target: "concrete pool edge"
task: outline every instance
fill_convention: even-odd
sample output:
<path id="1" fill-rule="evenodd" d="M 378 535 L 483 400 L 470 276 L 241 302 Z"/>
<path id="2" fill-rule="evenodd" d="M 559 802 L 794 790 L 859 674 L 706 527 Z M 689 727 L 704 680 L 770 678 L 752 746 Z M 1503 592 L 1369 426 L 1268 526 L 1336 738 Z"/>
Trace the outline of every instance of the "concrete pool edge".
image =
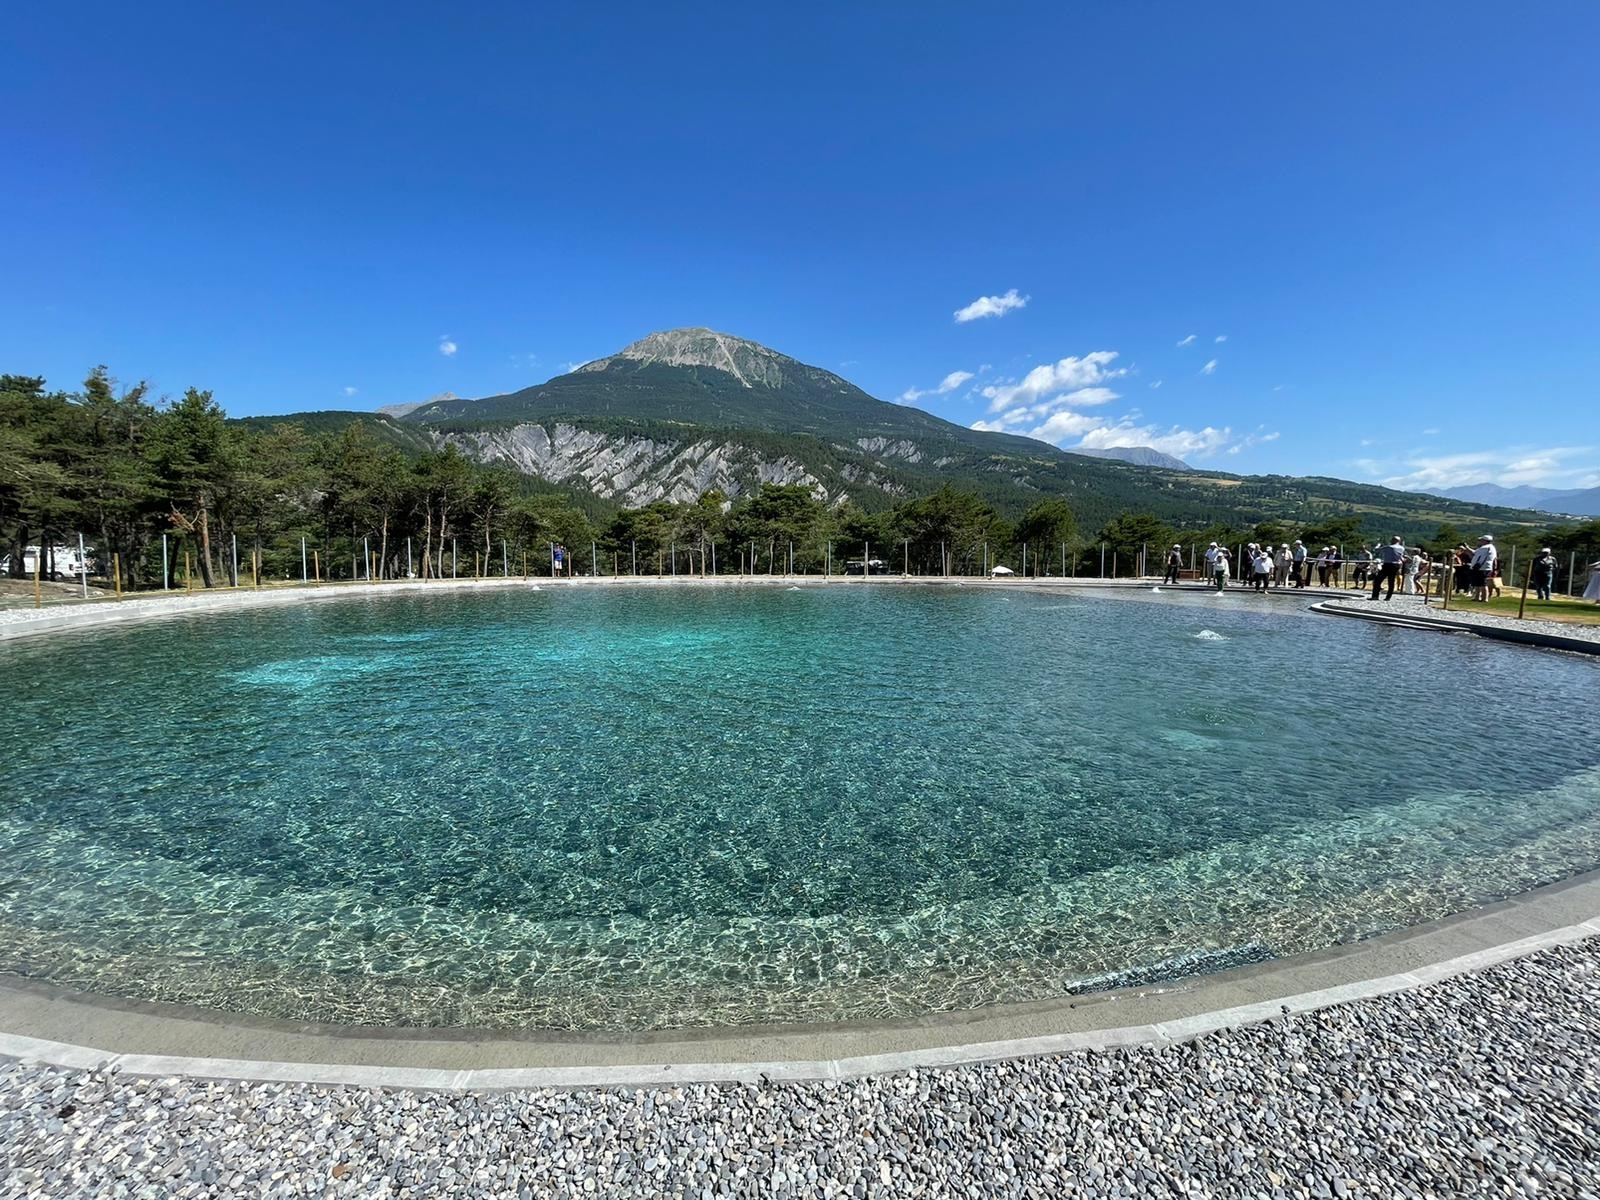
<path id="1" fill-rule="evenodd" d="M 1349 945 L 1155 986 L 933 1016 L 919 1022 L 759 1031 L 734 1029 L 606 1040 L 597 1036 L 551 1040 L 503 1031 L 383 1030 L 263 1021 L 179 1005 L 116 1001 L 20 980 L 0 982 L 0 1056 L 32 1064 L 162 1077 L 459 1091 L 547 1088 L 666 1086 L 685 1083 L 836 1079 L 1123 1046 L 1178 1044 L 1215 1031 L 1416 988 L 1545 949 L 1600 936 L 1600 872 L 1593 872 L 1483 907 Z"/>

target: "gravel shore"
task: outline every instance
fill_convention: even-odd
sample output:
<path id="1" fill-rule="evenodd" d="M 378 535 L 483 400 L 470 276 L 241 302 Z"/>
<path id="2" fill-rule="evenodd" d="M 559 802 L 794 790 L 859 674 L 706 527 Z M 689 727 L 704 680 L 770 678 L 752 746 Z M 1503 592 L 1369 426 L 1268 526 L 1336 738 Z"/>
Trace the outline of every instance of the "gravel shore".
<path id="1" fill-rule="evenodd" d="M 1538 635 L 1600 643 L 1600 625 L 1542 619 L 1519 619 L 1476 609 L 1468 602 L 1452 602 L 1452 607 L 1446 612 L 1436 600 L 1424 607 L 1420 597 L 1397 595 L 1393 601 L 1376 601 L 1357 595 L 1344 595 L 1328 602 L 1329 606 L 1375 612 L 1398 618 L 1421 617 L 1466 625 L 1515 630 Z"/>
<path id="2" fill-rule="evenodd" d="M 1600 1197 L 1600 939 L 1550 950 L 1414 991 L 1282 1019 L 1167 1048 L 1106 1051 L 838 1082 L 611 1091 L 454 1094 L 116 1077 L 7 1063 L 0 1067 L 0 1197 L 605 1196 L 1327 1197 Z"/>

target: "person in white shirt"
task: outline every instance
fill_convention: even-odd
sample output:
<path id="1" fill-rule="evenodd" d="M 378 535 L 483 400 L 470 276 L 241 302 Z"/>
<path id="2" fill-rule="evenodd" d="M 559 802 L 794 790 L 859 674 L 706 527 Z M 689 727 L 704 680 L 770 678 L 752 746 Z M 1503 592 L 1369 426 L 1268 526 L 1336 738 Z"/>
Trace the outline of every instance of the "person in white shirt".
<path id="1" fill-rule="evenodd" d="M 1473 595 L 1474 600 L 1486 602 L 1489 598 L 1498 561 L 1498 556 L 1492 535 L 1485 534 L 1479 540 L 1479 545 L 1471 560 Z"/>
<path id="2" fill-rule="evenodd" d="M 1293 561 L 1290 546 L 1286 543 L 1279 546 L 1276 559 L 1275 585 L 1281 588 L 1287 584 L 1290 569 Z"/>
<path id="3" fill-rule="evenodd" d="M 1225 549 L 1217 549 L 1211 560 L 1212 568 L 1212 575 L 1218 592 L 1225 592 L 1229 574 L 1229 552 Z"/>
<path id="4" fill-rule="evenodd" d="M 1212 541 L 1204 553 L 1205 573 L 1208 578 L 1214 575 L 1218 553 L 1218 543 Z"/>
<path id="5" fill-rule="evenodd" d="M 1589 576 L 1583 595 L 1583 599 L 1590 599 L 1600 603 L 1600 560 L 1588 564 Z"/>

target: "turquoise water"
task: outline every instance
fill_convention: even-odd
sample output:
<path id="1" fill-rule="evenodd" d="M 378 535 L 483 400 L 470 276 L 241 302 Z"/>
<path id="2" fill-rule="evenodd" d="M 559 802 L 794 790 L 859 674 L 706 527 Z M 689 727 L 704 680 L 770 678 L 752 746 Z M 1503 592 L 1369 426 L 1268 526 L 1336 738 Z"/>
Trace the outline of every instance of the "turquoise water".
<path id="1" fill-rule="evenodd" d="M 277 1017 L 371 1023 L 621 1029 L 908 1016 L 1174 976 L 1334 944 L 1458 910 L 1600 865 L 1600 753 L 1591 718 L 1597 665 L 1561 656 L 1317 617 L 1254 598 L 839 585 L 820 589 L 571 588 L 376 597 L 212 615 L 0 647 L 6 698 L 0 730 L 0 969 L 119 996 L 192 1002 Z"/>

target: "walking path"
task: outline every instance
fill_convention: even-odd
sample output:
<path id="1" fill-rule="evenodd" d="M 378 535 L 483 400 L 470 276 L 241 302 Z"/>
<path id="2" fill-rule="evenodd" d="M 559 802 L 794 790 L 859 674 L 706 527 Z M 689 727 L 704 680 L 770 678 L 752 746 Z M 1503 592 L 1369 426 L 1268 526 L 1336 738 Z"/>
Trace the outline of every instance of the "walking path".
<path id="1" fill-rule="evenodd" d="M 1540 619 L 1521 619 L 1475 609 L 1467 602 L 1454 602 L 1449 610 L 1444 610 L 1436 600 L 1424 607 L 1421 597 L 1396 595 L 1393 601 L 1372 601 L 1368 595 L 1343 594 L 1321 603 L 1321 610 L 1369 615 L 1495 635 L 1554 648 L 1600 653 L 1600 626 Z"/>

